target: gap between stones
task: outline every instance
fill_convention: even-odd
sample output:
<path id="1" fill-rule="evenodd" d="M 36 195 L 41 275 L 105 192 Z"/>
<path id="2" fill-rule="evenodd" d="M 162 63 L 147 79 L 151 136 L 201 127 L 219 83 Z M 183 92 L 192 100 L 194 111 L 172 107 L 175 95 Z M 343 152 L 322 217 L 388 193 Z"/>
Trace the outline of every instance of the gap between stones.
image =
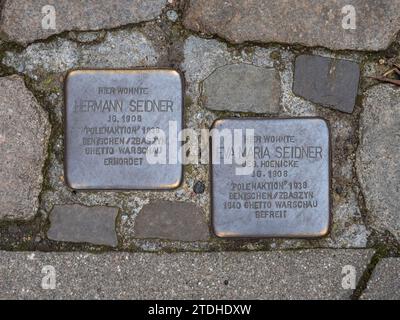
<path id="1" fill-rule="evenodd" d="M 376 252 L 372 257 L 370 262 L 365 269 L 357 284 L 356 288 L 353 292 L 352 297 L 351 295 L 351 300 L 359 300 L 363 293 L 367 288 L 369 282 L 376 267 L 381 260 L 388 257 L 400 257 L 400 247 L 391 248 L 389 247 L 380 245 L 375 248 Z M 395 253 L 390 251 L 396 251 Z"/>

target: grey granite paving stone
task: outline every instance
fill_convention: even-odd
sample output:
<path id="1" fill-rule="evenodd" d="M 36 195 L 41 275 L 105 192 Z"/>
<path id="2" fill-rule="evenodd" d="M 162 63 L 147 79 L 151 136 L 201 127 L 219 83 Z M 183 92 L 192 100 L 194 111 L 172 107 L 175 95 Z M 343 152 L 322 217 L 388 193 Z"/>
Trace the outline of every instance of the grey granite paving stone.
<path id="1" fill-rule="evenodd" d="M 353 290 L 342 289 L 343 267 L 350 265 L 355 268 L 357 279 L 362 275 L 373 254 L 373 250 L 307 250 L 305 251 L 263 252 L 250 253 L 240 252 L 212 253 L 178 253 L 174 254 L 124 253 L 91 254 L 76 252 L 72 253 L 8 252 L 0 251 L 0 298 L 5 299 L 15 298 L 26 299 L 175 299 L 349 299 Z M 55 290 L 43 290 L 42 283 L 50 283 L 51 273 L 46 275 L 46 270 L 55 271 Z"/>
<path id="2" fill-rule="evenodd" d="M 299 0 L 295 1 L 267 0 L 245 0 L 241 1 L 231 0 L 190 0 L 184 15 L 184 26 L 194 31 L 218 35 L 234 43 L 241 43 L 249 41 L 267 43 L 274 42 L 290 44 L 299 44 L 312 47 L 317 46 L 327 47 L 333 50 L 367 50 L 376 51 L 386 49 L 394 39 L 396 34 L 400 29 L 400 0 L 354 0 L 350 1 L 342 0 Z M 355 19 L 351 17 L 355 12 Z M 355 26 L 351 24 L 355 21 Z"/>
<path id="3" fill-rule="evenodd" d="M 46 113 L 29 90 L 25 86 L 23 79 L 18 76 L 0 77 L 0 220 L 28 220 L 36 214 L 39 204 L 39 196 L 43 180 L 42 171 L 46 157 L 50 126 Z"/>
<path id="4" fill-rule="evenodd" d="M 358 90 L 360 75 L 360 70 L 357 63 L 345 60 L 332 59 L 324 57 L 308 55 L 302 55 L 296 58 L 293 92 L 297 95 L 316 103 L 347 113 L 352 113 L 355 105 Z"/>
<path id="5" fill-rule="evenodd" d="M 25 45 L 39 39 L 45 39 L 54 34 L 72 30 L 76 31 L 97 30 L 119 27 L 124 25 L 152 20 L 159 16 L 167 2 L 166 0 L 116 0 L 112 1 L 104 0 L 32 0 L 28 1 L 22 0 L 5 0 L 1 14 L 0 25 L 0 30 L 2 38 Z M 53 12 L 55 19 L 55 28 L 51 25 Z"/>
<path id="6" fill-rule="evenodd" d="M 248 64 L 231 64 L 216 69 L 202 84 L 202 93 L 201 100 L 204 106 L 208 109 L 222 111 L 245 112 L 277 114 L 280 109 L 280 94 L 281 92 L 279 74 L 275 69 L 259 67 Z"/>
<path id="7" fill-rule="evenodd" d="M 356 165 L 357 173 L 365 200 L 368 212 L 368 222 L 371 227 L 383 232 L 387 230 L 393 234 L 397 239 L 400 239 L 400 169 L 399 165 L 400 153 L 400 89 L 390 85 L 379 85 L 371 88 L 364 93 L 363 110 L 360 120 L 360 143 L 358 148 Z"/>
<path id="8" fill-rule="evenodd" d="M 18 72 L 26 74 L 32 77 L 34 73 L 39 73 L 44 70 L 51 73 L 61 73 L 75 68 L 131 68 L 139 66 L 152 66 L 156 65 L 160 57 L 155 48 L 154 44 L 140 31 L 117 30 L 112 32 L 107 32 L 102 43 L 88 43 L 79 46 L 76 42 L 59 38 L 48 43 L 35 43 L 30 45 L 20 53 L 8 51 L 5 56 L 2 62 L 6 65 L 15 68 Z"/>
<path id="9" fill-rule="evenodd" d="M 78 243 L 85 242 L 93 244 L 101 245 L 116 246 L 118 242 L 115 227 L 116 220 L 118 213 L 118 208 L 104 207 L 99 206 L 95 207 L 89 207 L 78 205 L 60 205 L 54 207 L 50 214 L 50 228 L 47 233 L 48 238 L 52 240 L 59 241 L 74 242 Z"/>

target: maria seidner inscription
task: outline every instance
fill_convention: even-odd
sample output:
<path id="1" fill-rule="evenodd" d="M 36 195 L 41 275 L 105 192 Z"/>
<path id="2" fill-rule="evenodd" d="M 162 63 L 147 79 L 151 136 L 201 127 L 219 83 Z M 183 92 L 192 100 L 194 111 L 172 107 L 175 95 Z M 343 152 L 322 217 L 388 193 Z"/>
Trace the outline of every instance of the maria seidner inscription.
<path id="1" fill-rule="evenodd" d="M 329 127 L 324 120 L 317 118 L 308 119 L 224 119 L 215 121 L 213 129 L 223 130 L 246 129 L 254 129 L 253 152 L 254 167 L 251 175 L 236 175 L 235 164 L 224 164 L 222 157 L 225 152 L 222 140 L 220 142 L 222 152 L 220 164 L 212 164 L 212 205 L 213 225 L 216 236 L 225 237 L 316 237 L 325 235 L 328 231 L 330 211 L 330 140 Z M 213 139 L 212 144 L 218 143 Z"/>
<path id="2" fill-rule="evenodd" d="M 169 137 L 167 132 L 171 132 L 169 121 L 175 121 L 177 133 L 182 129 L 182 79 L 177 71 L 160 69 L 161 70 L 83 70 L 70 72 L 66 80 L 66 97 L 65 168 L 67 183 L 74 189 L 169 189 L 179 186 L 182 175 L 182 164 L 149 164 L 146 159 L 146 151 L 154 143 L 145 136 L 150 130 L 159 129 L 167 133 L 166 140 L 167 145 L 170 139 L 176 139 L 176 135 Z"/>

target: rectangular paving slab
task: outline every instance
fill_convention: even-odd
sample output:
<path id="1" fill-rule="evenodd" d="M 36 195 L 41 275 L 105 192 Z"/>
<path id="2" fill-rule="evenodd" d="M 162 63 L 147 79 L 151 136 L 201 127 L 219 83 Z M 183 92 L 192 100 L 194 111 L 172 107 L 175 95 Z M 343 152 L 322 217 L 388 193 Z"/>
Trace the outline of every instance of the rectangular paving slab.
<path id="1" fill-rule="evenodd" d="M 142 208 L 135 220 L 134 231 L 135 237 L 145 239 L 163 239 L 183 241 L 206 241 L 209 237 L 208 225 L 204 218 L 204 215 L 200 208 L 191 203 L 177 202 L 159 200 L 149 203 Z"/>
<path id="2" fill-rule="evenodd" d="M 280 107 L 280 96 L 281 92 L 279 74 L 275 69 L 259 67 L 248 64 L 232 64 L 216 69 L 202 84 L 202 92 L 201 101 L 205 107 L 212 110 L 225 111 L 265 113 L 274 114 L 279 113 Z"/>
<path id="3" fill-rule="evenodd" d="M 50 228 L 47 233 L 48 238 L 52 240 L 79 243 L 85 242 L 100 245 L 117 246 L 117 237 L 115 227 L 116 220 L 118 212 L 118 208 L 106 207 L 99 206 L 93 207 L 89 207 L 78 205 L 57 205 L 52 210 L 50 214 Z"/>
<path id="4" fill-rule="evenodd" d="M 349 299 L 352 293 L 352 289 L 345 289 L 342 285 L 343 276 L 342 271 L 345 266 L 352 266 L 355 272 L 354 276 L 359 279 L 373 255 L 373 250 L 308 250 L 302 251 L 245 253 L 241 252 L 213 253 L 178 253 L 174 254 L 128 253 L 91 254 L 78 252 L 72 253 L 34 253 L 0 252 L 0 299 L 16 298 L 35 299 L 183 299 Z"/>

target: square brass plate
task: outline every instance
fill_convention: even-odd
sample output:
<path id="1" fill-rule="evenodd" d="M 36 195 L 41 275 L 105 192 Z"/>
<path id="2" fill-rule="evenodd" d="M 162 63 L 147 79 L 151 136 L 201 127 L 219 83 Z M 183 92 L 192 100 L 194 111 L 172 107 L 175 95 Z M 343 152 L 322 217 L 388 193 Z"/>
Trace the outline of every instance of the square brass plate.
<path id="1" fill-rule="evenodd" d="M 318 118 L 280 119 L 257 119 L 224 119 L 218 120 L 214 123 L 213 130 L 227 130 L 243 129 L 243 138 L 246 129 L 254 129 L 254 167 L 251 175 L 237 175 L 236 169 L 238 165 L 234 161 L 230 164 L 224 164 L 222 152 L 220 164 L 213 164 L 211 168 L 212 184 L 211 193 L 213 226 L 215 234 L 220 237 L 297 237 L 301 238 L 320 237 L 328 233 L 330 218 L 330 130 L 326 121 Z M 214 137 L 211 144 L 218 143 Z M 226 151 L 223 146 L 219 150 Z"/>
<path id="2" fill-rule="evenodd" d="M 172 189 L 178 187 L 182 178 L 182 165 L 178 163 L 171 163 L 168 158 L 165 164 L 151 164 L 147 161 L 146 152 L 150 145 L 145 136 L 149 130 L 159 128 L 166 133 L 167 146 L 171 139 L 176 139 L 175 134 L 169 138 L 169 121 L 174 122 L 176 131 L 180 131 L 182 127 L 182 97 L 183 87 L 181 75 L 174 70 L 160 69 L 140 69 L 136 70 L 81 70 L 71 71 L 66 78 L 65 93 L 65 172 L 67 184 L 74 189 L 105 189 L 118 190 L 141 189 Z"/>

